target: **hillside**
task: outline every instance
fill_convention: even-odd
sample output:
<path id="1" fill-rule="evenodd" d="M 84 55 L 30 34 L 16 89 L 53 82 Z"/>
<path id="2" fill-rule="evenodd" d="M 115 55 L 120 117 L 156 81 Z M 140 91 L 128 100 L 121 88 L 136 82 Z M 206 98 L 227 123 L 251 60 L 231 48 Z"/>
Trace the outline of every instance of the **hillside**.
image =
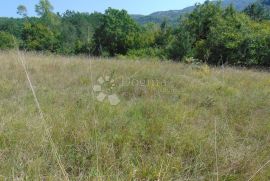
<path id="1" fill-rule="evenodd" d="M 145 24 L 150 22 L 161 23 L 166 19 L 169 23 L 176 24 L 180 16 L 185 14 L 188 13 L 192 12 L 194 8 L 194 6 L 190 6 L 192 7 L 188 7 L 181 10 L 175 10 L 163 11 L 155 12 L 151 14 L 146 16 L 140 15 L 130 15 L 140 24 Z"/>
<path id="2" fill-rule="evenodd" d="M 59 165 L 64 169 L 70 180 L 202 180 L 216 180 L 218 167 L 218 176 L 220 180 L 241 181 L 247 181 L 269 158 L 270 153 L 269 144 L 270 90 L 269 73 L 252 70 L 229 68 L 210 68 L 205 65 L 200 66 L 169 62 L 135 61 L 122 61 L 114 59 L 110 61 L 99 59 L 91 61 L 84 57 L 64 57 L 51 55 L 47 56 L 29 53 L 18 57 L 16 52 L 0 52 L 1 63 L 0 70 L 0 113 L 1 117 L 0 132 L 0 180 L 64 180 Z M 44 114 L 45 120 L 41 119 L 22 66 L 18 58 L 24 60 L 39 103 Z M 268 180 L 270 175 L 269 167 L 258 173 L 254 180 Z M 52 141 L 55 146 L 52 150 Z M 55 159 L 59 158 L 60 162 Z"/>
<path id="3" fill-rule="evenodd" d="M 141 15 L 133 16 L 132 14 L 132 16 L 135 20 L 141 24 L 145 24 L 151 22 L 160 23 L 166 19 L 169 23 L 174 24 L 176 24 L 179 19 L 180 16 L 184 14 L 192 12 L 192 11 L 195 7 L 196 6 L 191 6 L 180 10 L 176 10 L 164 11 L 156 12 L 146 16 Z M 225 0 L 222 2 L 222 6 L 225 7 L 229 6 L 231 3 L 237 10 L 241 11 L 246 8 L 249 4 L 256 2 L 256 0 Z"/>

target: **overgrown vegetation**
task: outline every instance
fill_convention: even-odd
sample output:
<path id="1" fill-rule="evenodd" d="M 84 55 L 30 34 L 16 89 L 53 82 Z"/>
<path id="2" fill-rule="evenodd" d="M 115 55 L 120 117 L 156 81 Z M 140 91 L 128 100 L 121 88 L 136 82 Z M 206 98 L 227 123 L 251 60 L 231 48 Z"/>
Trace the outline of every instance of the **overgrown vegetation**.
<path id="1" fill-rule="evenodd" d="M 44 56 L 33 54 L 25 54 L 25 61 L 53 140 L 56 146 L 63 165 L 71 180 L 216 180 L 215 151 L 215 121 L 217 121 L 217 139 L 219 176 L 219 180 L 246 181 L 269 159 L 270 151 L 269 145 L 270 89 L 269 73 L 229 68 L 222 69 L 209 67 L 205 65 L 187 65 L 168 62 L 155 62 L 147 61 L 135 62 L 131 61 L 105 60 L 93 61 L 91 70 L 89 59 L 76 57 Z M 24 71 L 17 59 L 17 52 L 0 53 L 0 154 L 0 180 L 64 180 L 52 151 L 31 92 L 28 86 Z M 93 85 L 98 84 L 98 78 L 110 75 L 115 84 L 113 92 L 118 95 L 121 101 L 117 106 L 111 106 L 108 101 L 98 102 L 96 96 L 92 97 L 91 91 Z M 268 180 L 270 174 L 268 166 L 258 174 L 253 181 Z"/>
<path id="2" fill-rule="evenodd" d="M 238 12 L 231 6 L 224 9 L 219 3 L 207 1 L 203 4 L 198 4 L 192 12 L 181 17 L 177 26 L 171 26 L 165 19 L 161 24 L 149 23 L 142 26 L 136 23 L 125 10 L 107 9 L 104 14 L 98 13 L 82 13 L 67 11 L 63 14 L 54 13 L 52 4 L 47 0 L 42 0 L 35 6 L 38 17 L 27 17 L 27 7 L 19 4 L 17 11 L 21 18 L 0 18 L 0 50 L 0 81 L 0 180 L 64 180 L 61 168 L 66 172 L 70 180 L 181 180 L 222 180 L 227 181 L 270 180 L 269 161 L 270 150 L 269 146 L 270 88 L 269 72 L 253 69 L 226 67 L 226 65 L 261 66 L 270 66 L 270 24 L 267 6 L 270 2 L 266 0 L 249 5 L 243 12 Z M 108 99 L 100 100 L 99 95 L 107 91 L 118 98 L 120 103 L 113 106 Z M 31 79 L 38 101 L 34 99 L 33 94 L 27 85 Z M 35 101 L 39 103 L 45 119 L 40 119 L 40 113 Z M 18 47 L 26 52 L 5 51 Z M 207 65 L 223 65 L 222 69 Z M 94 58 L 85 58 L 89 53 Z M 40 52 L 50 52 L 47 56 Z M 101 57 L 96 61 L 95 56 Z M 141 61 L 127 61 L 132 59 Z M 20 60 L 26 64 L 22 66 Z M 181 61 L 187 64 L 176 63 Z M 165 61 L 169 59 L 176 61 Z M 25 69 L 28 74 L 26 78 Z"/>
<path id="3" fill-rule="evenodd" d="M 13 48 L 15 48 L 15 44 L 14 41 L 16 41 L 13 36 L 9 33 L 1 31 L 0 32 L 0 49 L 5 50 Z"/>
<path id="4" fill-rule="evenodd" d="M 178 26 L 172 26 L 165 21 L 160 24 L 151 23 L 142 26 L 137 24 L 128 14 L 125 10 L 119 10 L 108 8 L 104 14 L 98 13 L 79 13 L 68 11 L 62 15 L 53 13 L 53 7 L 48 0 L 41 0 L 36 6 L 36 11 L 39 18 L 27 17 L 27 7 L 20 5 L 17 10 L 18 14 L 23 17 L 20 19 L 0 19 L 0 31 L 5 32 L 5 35 L 1 34 L 1 37 L 7 37 L 0 42 L 2 48 L 10 47 L 13 41 L 11 38 L 7 39 L 8 33 L 13 35 L 19 40 L 21 49 L 40 51 L 46 51 L 63 54 L 90 54 L 96 56 L 111 56 L 122 55 L 131 57 L 156 57 L 160 59 L 172 59 L 176 61 L 181 61 L 192 56 L 195 60 L 212 64 L 226 64 L 252 66 L 256 65 L 265 66 L 270 66 L 270 29 L 268 1 L 257 2 L 248 6 L 243 12 L 238 12 L 231 5 L 225 9 L 221 7 L 221 3 L 207 1 L 203 4 L 197 4 L 194 10 L 190 13 L 181 17 Z"/>

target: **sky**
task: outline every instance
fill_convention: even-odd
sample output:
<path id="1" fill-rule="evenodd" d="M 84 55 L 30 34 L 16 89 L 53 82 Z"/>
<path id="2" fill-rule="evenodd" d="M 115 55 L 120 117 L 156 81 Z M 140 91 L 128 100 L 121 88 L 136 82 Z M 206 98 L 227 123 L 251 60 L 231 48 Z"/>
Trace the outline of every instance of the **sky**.
<path id="1" fill-rule="evenodd" d="M 54 12 L 58 12 L 62 13 L 68 10 L 72 10 L 82 12 L 88 12 L 90 13 L 95 11 L 100 12 L 105 12 L 103 11 L 109 7 L 119 9 L 123 9 L 127 10 L 131 14 L 138 14 L 147 15 L 157 11 L 174 10 L 178 10 L 193 5 L 197 2 L 203 3 L 205 0 L 50 0 L 50 1 L 54 7 Z M 1 0 L 0 5 L 0 17 L 19 17 L 16 13 L 17 6 L 21 4 L 25 5 L 27 7 L 29 16 L 36 16 L 34 9 L 36 3 L 37 4 L 39 0 Z"/>

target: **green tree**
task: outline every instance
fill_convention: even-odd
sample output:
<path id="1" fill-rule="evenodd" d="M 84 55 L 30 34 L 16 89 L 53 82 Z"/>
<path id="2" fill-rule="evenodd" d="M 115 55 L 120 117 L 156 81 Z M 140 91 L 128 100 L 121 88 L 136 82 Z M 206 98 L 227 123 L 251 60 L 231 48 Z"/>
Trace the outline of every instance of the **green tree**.
<path id="1" fill-rule="evenodd" d="M 222 15 L 223 11 L 219 3 L 215 3 L 207 1 L 203 4 L 197 4 L 193 12 L 183 17 L 182 18 L 180 23 L 174 33 L 174 38 L 171 39 L 167 47 L 167 54 L 168 58 L 173 59 L 180 61 L 186 56 L 194 56 L 201 59 L 208 59 L 209 52 L 206 46 L 206 41 L 208 37 L 212 27 L 216 26 L 218 20 Z"/>
<path id="2" fill-rule="evenodd" d="M 5 50 L 13 48 L 15 48 L 16 41 L 14 37 L 10 34 L 9 33 L 0 31 L 0 49 Z"/>
<path id="3" fill-rule="evenodd" d="M 104 16 L 100 13 L 91 13 L 93 14 L 85 13 L 81 13 L 70 11 L 66 11 L 63 15 L 61 19 L 61 25 L 59 29 L 61 33 L 60 37 L 61 45 L 61 52 L 64 53 L 76 54 L 81 53 L 88 53 L 90 52 L 88 51 L 92 49 L 92 38 L 95 30 L 100 24 L 100 19 Z"/>
<path id="4" fill-rule="evenodd" d="M 24 47 L 28 50 L 46 51 L 57 52 L 57 51 L 59 48 L 59 44 L 58 37 L 59 35 L 46 26 L 40 23 L 36 23 L 32 24 L 28 22 L 26 22 L 23 31 L 22 38 L 24 42 Z"/>
<path id="5" fill-rule="evenodd" d="M 190 55 L 192 50 L 192 44 L 194 41 L 190 35 L 191 34 L 182 27 L 179 27 L 179 28 L 175 30 L 174 35 L 171 39 L 167 47 L 166 46 L 167 57 L 170 59 L 177 60 L 175 61 L 180 61 L 186 56 Z"/>
<path id="6" fill-rule="evenodd" d="M 241 51 L 241 46 L 245 38 L 245 34 L 250 32 L 248 25 L 250 22 L 249 18 L 242 14 L 238 14 L 235 16 L 230 16 L 220 17 L 217 21 L 216 26 L 212 27 L 207 40 L 207 46 L 209 49 L 211 54 L 208 63 L 219 64 L 225 63 L 232 64 L 240 64 L 243 60 L 244 56 Z M 201 58 L 203 57 L 198 57 Z"/>
<path id="7" fill-rule="evenodd" d="M 23 17 L 23 18 L 27 17 L 27 10 L 26 6 L 22 5 L 19 5 L 17 8 L 17 14 Z"/>
<path id="8" fill-rule="evenodd" d="M 161 47 L 165 47 L 168 43 L 170 37 L 171 31 L 171 27 L 168 26 L 167 20 L 164 20 L 161 24 L 159 30 L 159 31 L 156 37 L 156 44 L 157 46 L 163 48 Z"/>
<path id="9" fill-rule="evenodd" d="M 53 13 L 53 7 L 49 0 L 40 0 L 38 4 L 35 6 L 35 10 L 36 12 L 41 18 L 42 23 L 51 28 L 53 28 L 58 25 L 59 25 L 60 21 L 58 16 L 57 15 Z"/>
<path id="10" fill-rule="evenodd" d="M 149 23 L 142 26 L 137 34 L 138 34 L 137 38 L 135 38 L 134 47 L 128 50 L 127 55 L 130 58 L 154 58 L 165 59 L 165 47 L 167 44 L 167 40 L 171 37 L 169 36 L 165 37 L 165 34 L 169 34 L 167 30 L 161 31 L 161 28 L 159 24 L 153 23 Z"/>
<path id="11" fill-rule="evenodd" d="M 203 46 L 199 46 L 204 48 L 209 52 L 209 56 L 206 63 L 217 64 L 221 64 L 223 63 L 233 65 L 242 65 L 246 66 L 255 65 L 269 65 L 270 50 L 270 42 L 269 44 L 270 36 L 270 29 L 269 22 L 259 22 L 251 20 L 247 15 L 240 13 L 234 12 L 230 14 L 231 10 L 225 10 L 222 17 L 218 18 L 215 26 L 212 27 L 207 39 L 203 42 Z M 197 58 L 203 59 L 203 55 L 201 53 Z"/>
<path id="12" fill-rule="evenodd" d="M 269 17 L 269 16 L 268 12 L 261 3 L 257 2 L 255 3 L 254 3 L 248 6 L 244 11 L 244 13 L 245 13 L 249 16 L 254 20 L 261 21 L 264 19 L 270 18 Z"/>
<path id="13" fill-rule="evenodd" d="M 190 35 L 194 37 L 195 41 L 201 40 L 202 39 L 206 39 L 210 31 L 212 26 L 215 26 L 216 23 L 218 18 L 220 17 L 222 13 L 222 9 L 220 3 L 215 3 L 208 1 L 207 0 L 204 4 L 200 5 L 201 4 L 197 5 L 193 12 L 186 17 L 181 21 L 183 21 L 180 26 L 184 27 L 186 31 L 190 32 Z"/>
<path id="14" fill-rule="evenodd" d="M 53 9 L 53 7 L 49 1 L 50 0 L 40 0 L 39 3 L 40 4 L 35 5 L 35 10 L 38 15 L 42 17 L 45 16 L 47 16 L 52 13 Z"/>
<path id="15" fill-rule="evenodd" d="M 138 39 L 139 42 L 138 43 L 139 47 L 137 48 L 143 48 L 156 47 L 156 40 L 160 33 L 160 26 L 157 24 L 153 23 L 149 23 L 147 24 L 146 24 L 141 27 L 141 31 L 139 36 Z"/>
<path id="16" fill-rule="evenodd" d="M 9 33 L 13 35 L 18 39 L 20 39 L 23 27 L 24 21 L 24 19 L 16 18 L 17 19 L 13 18 L 0 18 L 0 31 L 3 31 Z"/>
<path id="17" fill-rule="evenodd" d="M 103 52 L 107 52 L 110 54 L 109 55 L 113 56 L 117 54 L 126 54 L 128 50 L 134 48 L 132 47 L 136 47 L 136 38 L 138 37 L 138 33 L 140 30 L 139 26 L 138 26 L 132 18 L 128 15 L 127 11 L 123 10 L 118 10 L 110 8 L 108 9 L 107 9 L 104 15 L 101 19 L 101 24 L 96 30 L 94 34 L 95 52 L 95 53 L 100 55 Z"/>
<path id="18" fill-rule="evenodd" d="M 270 26 L 269 22 L 262 23 L 254 22 L 250 22 L 249 26 L 249 30 L 250 29 L 248 33 L 245 33 L 245 39 L 241 45 L 242 55 L 244 55 L 244 60 L 243 58 L 242 64 L 247 65 L 255 65 L 266 66 L 270 66 Z"/>

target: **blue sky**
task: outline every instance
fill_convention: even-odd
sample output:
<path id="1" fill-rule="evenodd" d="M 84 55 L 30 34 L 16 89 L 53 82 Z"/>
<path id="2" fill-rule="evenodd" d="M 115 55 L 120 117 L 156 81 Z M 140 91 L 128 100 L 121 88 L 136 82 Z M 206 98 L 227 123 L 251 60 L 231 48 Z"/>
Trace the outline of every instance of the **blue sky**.
<path id="1" fill-rule="evenodd" d="M 93 12 L 95 11 L 102 12 L 109 7 L 120 9 L 125 9 L 131 14 L 142 14 L 146 15 L 156 11 L 171 10 L 176 10 L 184 8 L 188 6 L 193 5 L 197 2 L 204 2 L 204 0 L 50 0 L 54 7 L 54 11 L 61 13 L 68 9 L 83 12 Z M 19 4 L 22 4 L 27 6 L 30 17 L 31 16 L 35 15 L 34 9 L 34 5 L 38 3 L 39 0 L 1 0 L 0 5 L 0 16 L 13 17 L 17 17 L 16 13 L 16 9 Z"/>

